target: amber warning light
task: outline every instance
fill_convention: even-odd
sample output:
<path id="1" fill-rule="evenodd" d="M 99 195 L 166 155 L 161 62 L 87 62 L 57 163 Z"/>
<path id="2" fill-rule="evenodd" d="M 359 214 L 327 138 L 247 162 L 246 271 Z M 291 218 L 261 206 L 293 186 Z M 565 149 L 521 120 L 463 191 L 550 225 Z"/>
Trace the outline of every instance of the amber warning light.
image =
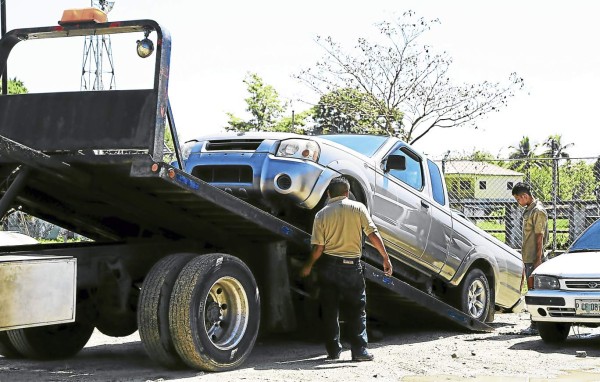
<path id="1" fill-rule="evenodd" d="M 91 7 L 89 8 L 73 9 L 65 10 L 59 23 L 60 25 L 82 23 L 105 23 L 108 21 L 106 12 L 105 14 L 102 10 L 95 8 Z"/>

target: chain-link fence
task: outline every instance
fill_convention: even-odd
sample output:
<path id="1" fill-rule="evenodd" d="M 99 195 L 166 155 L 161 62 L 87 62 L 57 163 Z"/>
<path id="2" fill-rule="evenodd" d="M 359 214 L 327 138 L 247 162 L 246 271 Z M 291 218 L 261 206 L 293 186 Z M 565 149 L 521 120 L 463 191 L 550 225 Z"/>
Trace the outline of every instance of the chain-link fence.
<path id="1" fill-rule="evenodd" d="M 447 184 L 451 207 L 462 212 L 478 226 L 514 248 L 520 248 L 522 237 L 522 210 L 512 196 L 512 187 L 519 182 L 527 182 L 531 187 L 533 196 L 544 204 L 549 216 L 549 236 L 548 249 L 554 252 L 565 250 L 591 223 L 600 217 L 600 158 L 535 158 L 520 159 L 468 160 L 442 160 L 441 164 Z"/>

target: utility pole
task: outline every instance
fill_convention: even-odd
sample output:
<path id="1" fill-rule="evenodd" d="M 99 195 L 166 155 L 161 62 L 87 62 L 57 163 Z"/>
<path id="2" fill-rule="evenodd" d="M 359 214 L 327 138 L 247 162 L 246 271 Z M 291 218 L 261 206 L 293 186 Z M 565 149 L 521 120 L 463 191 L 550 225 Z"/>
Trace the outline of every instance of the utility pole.
<path id="1" fill-rule="evenodd" d="M 7 0 L 0 0 L 0 8 L 1 18 L 0 22 L 1 26 L 0 34 L 0 38 L 6 34 L 6 4 Z M 7 66 L 5 66 L 2 75 L 2 94 L 4 95 L 8 94 Z"/>

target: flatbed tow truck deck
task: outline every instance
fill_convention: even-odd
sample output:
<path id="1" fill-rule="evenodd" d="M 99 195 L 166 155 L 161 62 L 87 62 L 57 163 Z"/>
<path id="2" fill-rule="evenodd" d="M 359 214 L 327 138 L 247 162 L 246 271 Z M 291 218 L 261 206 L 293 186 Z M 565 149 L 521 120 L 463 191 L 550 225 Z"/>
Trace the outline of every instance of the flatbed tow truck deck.
<path id="1" fill-rule="evenodd" d="M 251 351 L 258 331 L 260 299 L 253 294 L 254 274 L 270 281 L 263 268 L 264 248 L 273 243 L 284 243 L 288 253 L 306 256 L 310 249 L 310 234 L 181 170 L 177 132 L 167 94 L 170 48 L 170 37 L 167 31 L 152 19 L 105 23 L 85 23 L 10 31 L 0 41 L 0 71 L 5 67 L 10 50 L 19 42 L 34 39 L 120 33 L 156 33 L 156 63 L 153 89 L 10 95 L 0 95 L 0 177 L 4 182 L 0 189 L 0 215 L 16 208 L 89 238 L 94 242 L 66 245 L 34 245 L 1 248 L 0 263 L 14 255 L 76 258 L 77 262 L 77 296 L 73 300 L 71 325 L 75 339 L 60 355 L 72 355 L 83 347 L 95 325 L 108 335 L 126 335 L 139 328 L 144 346 L 151 357 L 168 367 L 184 364 L 197 369 L 220 371 L 239 366 Z M 397 294 L 402 301 L 422 307 L 469 330 L 492 331 L 491 327 L 396 278 L 385 276 L 378 266 L 378 258 L 367 250 L 364 257 L 365 275 L 368 280 Z M 0 354 L 45 358 L 56 356 L 33 338 L 65 342 L 65 338 L 49 329 L 47 321 L 3 326 L 0 318 Z M 168 126 L 175 142 L 176 162 L 164 163 L 164 134 Z M 267 292 L 290 286 L 285 284 L 272 285 L 261 281 Z M 12 301 L 35 309 L 36 301 Z"/>

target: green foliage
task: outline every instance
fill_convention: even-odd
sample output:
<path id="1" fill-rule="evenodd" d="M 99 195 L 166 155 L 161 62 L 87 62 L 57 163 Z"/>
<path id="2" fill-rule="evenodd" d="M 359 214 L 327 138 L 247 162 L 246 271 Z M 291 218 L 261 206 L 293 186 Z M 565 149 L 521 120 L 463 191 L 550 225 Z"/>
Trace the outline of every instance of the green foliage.
<path id="1" fill-rule="evenodd" d="M 541 160 L 538 154 L 535 152 L 539 145 L 531 143 L 529 137 L 525 136 L 519 142 L 518 146 L 509 146 L 514 151 L 509 154 L 509 158 L 514 160 L 509 166 L 510 169 L 525 173 L 525 182 L 532 182 L 532 169 L 539 169 L 547 166 L 548 162 Z"/>
<path id="2" fill-rule="evenodd" d="M 293 115 L 282 117 L 275 125 L 271 131 L 284 132 L 289 132 L 304 135 L 311 131 L 310 123 L 313 117 L 313 109 L 309 109 L 304 111 Z"/>
<path id="3" fill-rule="evenodd" d="M 24 83 L 16 78 L 12 78 L 14 79 L 9 79 L 7 84 L 8 94 L 23 94 L 28 93 L 28 89 L 25 87 Z"/>
<path id="4" fill-rule="evenodd" d="M 533 195 L 538 199 L 545 201 L 552 201 L 552 172 L 551 168 L 545 167 L 532 167 L 528 173 L 529 177 L 528 181 L 531 185 Z"/>
<path id="5" fill-rule="evenodd" d="M 163 161 L 167 162 L 168 163 L 174 160 L 175 160 L 175 150 L 173 137 L 171 131 L 167 123 L 164 134 L 164 139 L 165 151 L 163 155 Z"/>
<path id="6" fill-rule="evenodd" d="M 562 135 L 558 134 L 555 134 L 549 136 L 545 142 L 544 140 L 543 146 L 547 147 L 547 150 L 542 153 L 541 156 L 549 158 L 569 158 L 569 154 L 566 151 L 566 149 L 574 145 L 573 143 L 563 144 L 561 143 Z"/>
<path id="7" fill-rule="evenodd" d="M 341 88 L 323 95 L 315 108 L 315 134 L 335 134 L 342 133 L 387 135 L 386 123 L 390 123 L 395 131 L 400 129 L 403 113 L 397 109 L 388 110 L 384 104 L 370 94 L 351 88 Z M 387 117 L 385 113 L 390 113 Z"/>
<path id="8" fill-rule="evenodd" d="M 595 191 L 597 184 L 594 174 L 594 170 L 592 165 L 589 165 L 582 161 L 574 163 L 569 162 L 559 169 L 560 179 L 560 192 L 559 197 L 563 200 L 595 200 Z"/>
<path id="9" fill-rule="evenodd" d="M 278 122 L 282 114 L 286 110 L 287 105 L 281 102 L 277 91 L 270 85 L 265 84 L 261 77 L 254 73 L 249 73 L 243 81 L 246 84 L 249 95 L 245 100 L 247 106 L 246 110 L 250 113 L 251 117 L 248 121 L 240 118 L 231 113 L 227 113 L 229 118 L 228 125 L 224 128 L 228 131 L 278 131 Z"/>
<path id="10" fill-rule="evenodd" d="M 560 179 L 558 195 L 559 200 L 596 200 L 595 191 L 598 186 L 598 181 L 595 176 L 594 169 L 594 165 L 588 164 L 583 161 L 573 162 L 570 161 L 558 167 L 558 179 Z M 547 201 L 552 201 L 552 171 L 551 167 L 539 167 L 530 169 L 530 181 L 535 198 Z"/>

